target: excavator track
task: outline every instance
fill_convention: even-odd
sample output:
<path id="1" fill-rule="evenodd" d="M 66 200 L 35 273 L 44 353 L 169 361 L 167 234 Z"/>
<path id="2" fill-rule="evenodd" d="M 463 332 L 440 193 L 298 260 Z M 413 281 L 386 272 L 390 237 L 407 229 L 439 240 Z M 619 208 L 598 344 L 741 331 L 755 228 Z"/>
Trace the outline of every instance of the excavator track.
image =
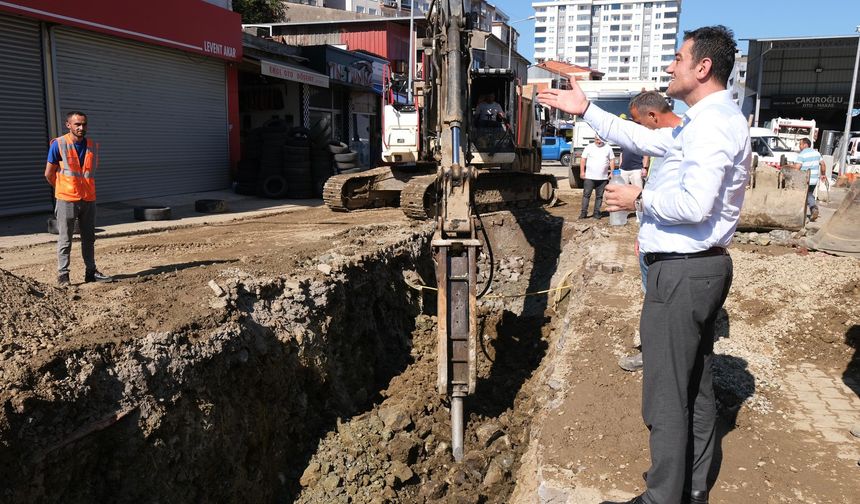
<path id="1" fill-rule="evenodd" d="M 329 178 L 326 182 L 323 189 L 323 200 L 328 207 L 335 211 L 348 211 L 365 208 L 373 208 L 397 205 L 397 193 L 375 191 L 381 181 L 392 177 L 391 169 L 387 167 L 380 167 L 360 172 L 336 175 Z"/>
<path id="2" fill-rule="evenodd" d="M 495 172 L 480 171 L 473 185 L 474 204 L 479 212 L 496 211 L 506 209 L 551 207 L 557 202 L 557 182 L 554 176 L 547 174 L 503 171 Z M 435 218 L 438 211 L 437 206 L 436 175 L 426 175 L 414 178 L 407 183 L 400 195 L 400 207 L 409 218 L 422 220 Z"/>

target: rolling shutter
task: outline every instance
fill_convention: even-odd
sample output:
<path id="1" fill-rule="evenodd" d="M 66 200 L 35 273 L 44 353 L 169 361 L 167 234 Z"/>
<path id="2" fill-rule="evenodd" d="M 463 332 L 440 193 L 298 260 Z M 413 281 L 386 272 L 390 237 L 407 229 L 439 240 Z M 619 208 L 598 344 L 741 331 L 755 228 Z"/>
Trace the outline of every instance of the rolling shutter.
<path id="1" fill-rule="evenodd" d="M 3 68 L 0 80 L 0 131 L 0 215 L 18 214 L 52 209 L 52 190 L 43 176 L 48 150 L 48 142 L 40 29 L 38 22 L 22 18 L 0 15 L 0 58 Z"/>
<path id="2" fill-rule="evenodd" d="M 63 119 L 67 112 L 77 110 L 87 113 L 90 136 L 100 143 L 100 162 L 96 177 L 98 203 L 227 188 L 230 183 L 229 171 L 225 67 L 223 62 L 174 50 L 104 36 L 66 27 L 55 27 L 52 34 L 60 115 Z"/>

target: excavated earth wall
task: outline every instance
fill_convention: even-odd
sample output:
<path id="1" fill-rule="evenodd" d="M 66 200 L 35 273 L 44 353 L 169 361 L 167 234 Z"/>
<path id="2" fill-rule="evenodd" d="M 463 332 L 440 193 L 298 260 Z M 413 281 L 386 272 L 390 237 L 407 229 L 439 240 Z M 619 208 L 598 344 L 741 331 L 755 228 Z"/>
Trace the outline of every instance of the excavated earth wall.
<path id="1" fill-rule="evenodd" d="M 515 486 L 514 477 L 527 444 L 530 418 L 537 407 L 530 381 L 546 353 L 553 317 L 552 293 L 520 298 L 521 294 L 550 288 L 563 240 L 563 219 L 541 212 L 517 214 L 502 212 L 483 217 L 492 248 L 485 247 L 480 259 L 479 291 L 487 280 L 493 263 L 493 286 L 479 303 L 479 389 L 466 402 L 466 458 L 460 465 L 451 460 L 448 400 L 436 392 L 436 293 L 415 286 L 435 284 L 430 245 L 431 226 L 371 226 L 352 229 L 337 238 L 351 247 L 328 250 L 289 274 L 265 276 L 225 264 L 207 288 L 211 317 L 192 317 L 177 330 L 145 332 L 131 321 L 125 335 L 81 347 L 68 343 L 67 333 L 82 322 L 71 307 L 80 297 L 0 270 L 1 309 L 14 315 L 2 318 L 0 353 L 0 499 L 4 502 L 505 502 Z"/>
<path id="2" fill-rule="evenodd" d="M 416 277 L 432 278 L 427 226 L 381 248 L 366 240 L 369 250 L 345 260 L 293 275 L 268 278 L 255 277 L 236 269 L 224 270 L 211 284 L 214 325 L 195 321 L 175 332 L 153 332 L 116 343 L 59 351 L 36 367 L 28 368 L 28 350 L 42 351 L 74 320 L 67 305 L 74 302 L 52 288 L 0 271 L 6 309 L 15 303 L 13 296 L 29 300 L 28 307 L 4 328 L 2 379 L 10 381 L 0 396 L 0 500 L 7 502 L 270 502 L 292 497 L 298 490 L 298 480 L 320 435 L 334 426 L 338 417 L 354 414 L 372 401 L 381 387 L 408 365 L 411 333 L 422 305 L 422 294 L 406 286 L 404 271 Z M 37 334 L 21 330 L 38 314 Z"/>

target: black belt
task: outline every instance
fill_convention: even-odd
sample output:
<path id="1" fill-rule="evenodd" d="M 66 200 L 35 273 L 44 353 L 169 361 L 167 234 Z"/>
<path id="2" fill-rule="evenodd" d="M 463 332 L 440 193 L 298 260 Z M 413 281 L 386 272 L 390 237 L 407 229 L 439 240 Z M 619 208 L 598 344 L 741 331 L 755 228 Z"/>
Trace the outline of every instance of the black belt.
<path id="1" fill-rule="evenodd" d="M 644 256 L 644 261 L 647 266 L 659 261 L 696 258 L 716 256 L 728 255 L 727 250 L 723 247 L 714 247 L 703 251 L 692 253 L 646 253 Z"/>

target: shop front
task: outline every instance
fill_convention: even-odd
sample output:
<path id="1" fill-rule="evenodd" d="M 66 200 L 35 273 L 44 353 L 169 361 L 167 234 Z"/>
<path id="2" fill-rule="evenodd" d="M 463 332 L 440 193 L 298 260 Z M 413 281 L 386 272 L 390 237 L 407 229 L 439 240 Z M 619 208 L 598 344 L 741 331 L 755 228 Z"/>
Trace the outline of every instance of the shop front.
<path id="1" fill-rule="evenodd" d="M 302 55 L 308 59 L 307 65 L 329 76 L 330 87 L 327 93 L 322 90 L 311 90 L 308 102 L 308 126 L 312 133 L 328 134 L 332 141 L 340 141 L 346 143 L 352 151 L 358 153 L 358 164 L 363 167 L 373 167 L 377 165 L 381 152 L 380 118 L 381 102 L 381 85 L 377 91 L 374 85 L 375 80 L 381 81 L 385 60 L 361 53 L 347 51 L 331 46 L 311 46 L 302 48 Z"/>
<path id="2" fill-rule="evenodd" d="M 229 186 L 230 162 L 238 158 L 238 128 L 231 128 L 238 118 L 236 66 L 242 55 L 240 21 L 237 13 L 208 3 L 190 0 L 157 0 L 119 5 L 109 0 L 70 3 L 57 0 L 24 0 L 0 3 L 0 55 L 6 63 L 0 86 L 0 108 L 11 111 L 0 127 L 0 146 L 6 154 L 0 160 L 0 178 L 7 182 L 0 186 L 0 216 L 51 210 L 50 190 L 42 177 L 49 139 L 64 134 L 65 113 L 80 110 L 88 114 L 89 134 L 100 143 L 98 194 L 99 203 L 224 188 Z M 151 12 L 171 13 L 167 16 L 151 16 Z"/>

